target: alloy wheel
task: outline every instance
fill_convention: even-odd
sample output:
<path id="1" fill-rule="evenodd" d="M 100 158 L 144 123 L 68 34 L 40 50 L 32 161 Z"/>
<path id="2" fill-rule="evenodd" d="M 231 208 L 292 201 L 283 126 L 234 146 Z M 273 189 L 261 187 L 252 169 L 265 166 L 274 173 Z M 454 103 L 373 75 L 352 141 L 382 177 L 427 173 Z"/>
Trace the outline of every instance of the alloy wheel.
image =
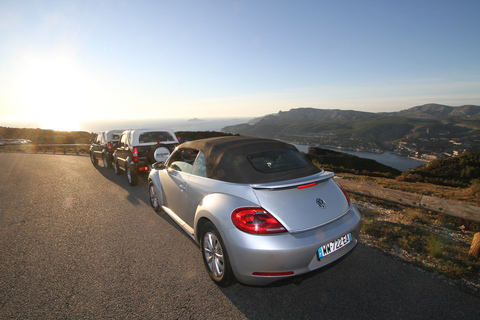
<path id="1" fill-rule="evenodd" d="M 149 189 L 149 193 L 150 201 L 151 205 L 155 211 L 158 211 L 160 207 L 159 201 L 156 193 L 155 190 L 153 183 L 150 183 Z"/>
<path id="2" fill-rule="evenodd" d="M 132 182 L 132 174 L 130 169 L 127 165 L 126 169 L 126 173 L 128 182 L 131 186 Z"/>
<path id="3" fill-rule="evenodd" d="M 207 232 L 204 236 L 203 249 L 204 254 L 207 265 L 211 272 L 217 277 L 221 277 L 224 271 L 224 257 L 222 247 L 219 240 L 216 235 L 211 232 Z"/>

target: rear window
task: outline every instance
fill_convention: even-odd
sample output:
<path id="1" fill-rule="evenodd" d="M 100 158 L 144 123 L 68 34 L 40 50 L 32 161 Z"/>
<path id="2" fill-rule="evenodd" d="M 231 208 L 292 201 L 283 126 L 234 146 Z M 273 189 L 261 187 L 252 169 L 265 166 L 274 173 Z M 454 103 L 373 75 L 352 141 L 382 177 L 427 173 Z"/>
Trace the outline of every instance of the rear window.
<path id="1" fill-rule="evenodd" d="M 139 143 L 145 143 L 169 141 L 175 141 L 174 139 L 169 132 L 163 132 L 155 131 L 153 132 L 145 132 L 140 134 L 139 139 Z"/>
<path id="2" fill-rule="evenodd" d="M 295 151 L 293 150 L 276 150 L 274 151 L 267 151 L 255 153 L 248 155 L 247 158 L 251 165 L 258 171 L 264 173 L 268 173 L 279 172 L 303 168 L 309 164 L 308 161 Z"/>

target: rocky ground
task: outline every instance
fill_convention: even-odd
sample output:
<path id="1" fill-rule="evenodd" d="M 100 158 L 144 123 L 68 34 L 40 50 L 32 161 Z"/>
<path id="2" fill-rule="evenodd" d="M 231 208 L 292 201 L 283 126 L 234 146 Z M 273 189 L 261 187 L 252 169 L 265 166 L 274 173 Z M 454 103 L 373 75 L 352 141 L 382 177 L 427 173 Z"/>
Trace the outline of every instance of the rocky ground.
<path id="1" fill-rule="evenodd" d="M 472 242 L 474 231 L 465 226 L 443 221 L 439 215 L 429 212 L 392 205 L 383 202 L 361 197 L 354 196 L 352 199 L 362 215 L 363 223 L 360 242 L 364 244 L 377 249 L 390 256 L 415 266 L 421 270 L 450 283 L 454 284 L 462 289 L 480 297 L 480 261 L 468 255 L 468 251 Z M 430 239 L 439 239 L 439 252 L 433 252 L 428 248 Z"/>

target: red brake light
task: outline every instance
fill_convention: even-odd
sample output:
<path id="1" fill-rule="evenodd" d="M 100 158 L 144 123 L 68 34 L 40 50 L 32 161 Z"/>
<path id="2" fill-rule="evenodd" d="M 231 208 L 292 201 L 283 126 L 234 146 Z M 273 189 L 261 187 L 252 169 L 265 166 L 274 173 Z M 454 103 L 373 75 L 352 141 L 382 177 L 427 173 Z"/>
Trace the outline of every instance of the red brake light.
<path id="1" fill-rule="evenodd" d="M 335 181 L 342 191 L 347 201 L 348 205 L 352 204 L 351 203 L 351 201 L 347 193 L 343 187 L 337 182 Z"/>
<path id="2" fill-rule="evenodd" d="M 110 153 L 112 150 L 112 142 L 108 142 L 107 149 Z"/>
<path id="3" fill-rule="evenodd" d="M 286 230 L 272 215 L 262 208 L 258 207 L 248 207 L 244 208 L 238 208 L 232 212 L 232 221 L 237 228 L 243 231 L 248 233 L 259 234 L 265 234 L 286 232 Z"/>
<path id="4" fill-rule="evenodd" d="M 303 189 L 311 187 L 317 185 L 317 183 L 309 183 L 311 184 L 301 185 L 296 188 L 298 189 Z"/>
<path id="5" fill-rule="evenodd" d="M 138 157 L 138 149 L 135 147 L 133 150 L 133 161 L 136 162 L 139 160 Z"/>

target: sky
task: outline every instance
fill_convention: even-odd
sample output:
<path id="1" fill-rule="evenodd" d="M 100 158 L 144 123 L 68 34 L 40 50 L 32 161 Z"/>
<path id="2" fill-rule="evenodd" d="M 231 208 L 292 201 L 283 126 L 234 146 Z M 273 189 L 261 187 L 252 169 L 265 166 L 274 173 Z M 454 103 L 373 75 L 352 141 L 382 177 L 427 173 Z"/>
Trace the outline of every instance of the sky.
<path id="1" fill-rule="evenodd" d="M 0 0 L 0 126 L 33 124 L 44 129 L 81 130 L 84 122 L 95 120 L 175 118 L 256 117 L 302 107 L 380 112 L 399 111 L 430 102 L 456 106 L 480 103 L 480 0 L 404 0 L 400 1 L 382 0 L 238 1 L 220 0 L 162 1 L 98 0 L 60 1 Z"/>

